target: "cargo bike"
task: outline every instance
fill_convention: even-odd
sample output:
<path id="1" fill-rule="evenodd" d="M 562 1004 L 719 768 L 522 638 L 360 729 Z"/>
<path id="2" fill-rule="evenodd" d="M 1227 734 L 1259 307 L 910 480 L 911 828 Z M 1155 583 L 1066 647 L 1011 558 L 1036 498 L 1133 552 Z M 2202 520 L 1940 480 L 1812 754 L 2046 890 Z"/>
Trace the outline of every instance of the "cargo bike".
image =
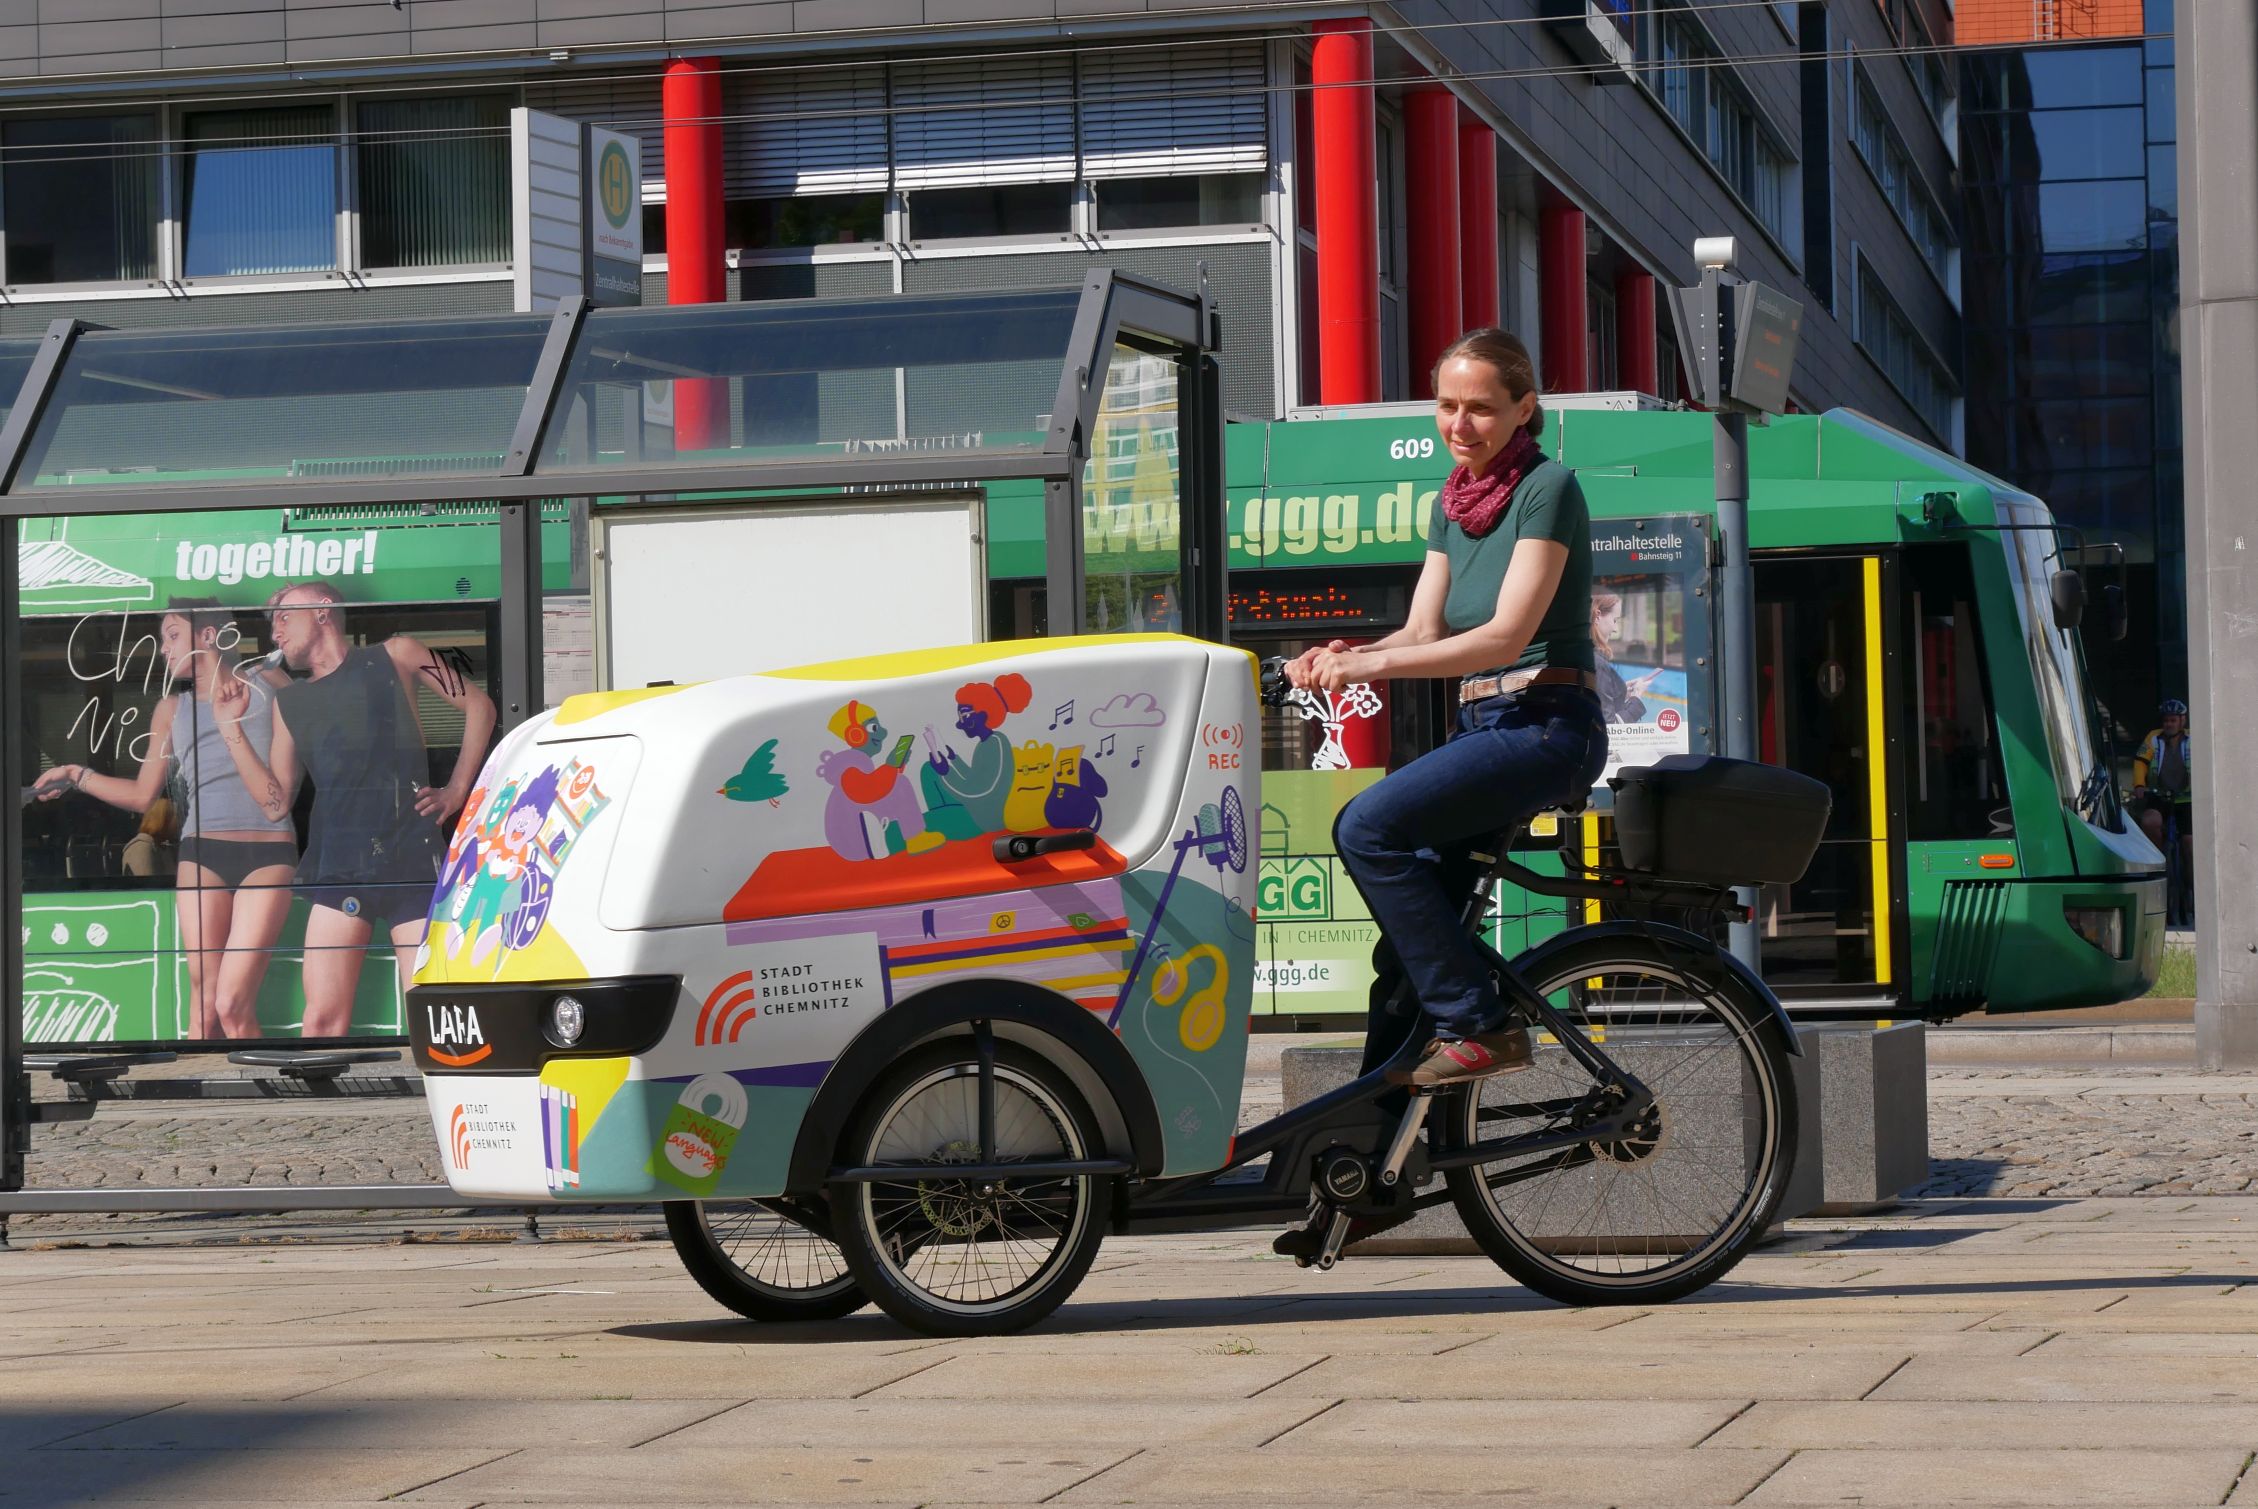
<path id="1" fill-rule="evenodd" d="M 1477 931 L 1500 879 L 1544 896 L 1605 903 L 1609 920 L 1573 927 L 1511 960 L 1489 953 L 1501 989 L 1540 1043 L 1531 1069 L 1417 1096 L 1384 1078 L 1425 1044 L 1401 987 L 1376 1011 L 1360 1078 L 1252 1128 L 1238 1127 L 1256 949 L 1260 715 L 1285 689 L 1243 652 L 1171 635 L 1003 642 L 574 698 L 518 729 L 496 751 L 452 836 L 408 1010 L 448 1179 L 459 1192 L 533 1202 L 664 1203 L 668 1231 L 690 1272 L 715 1300 L 759 1321 L 838 1317 L 869 1303 L 930 1334 L 1006 1333 L 1049 1315 L 1085 1276 L 1105 1233 L 1299 1224 L 1299 1261 L 1330 1268 L 1350 1238 L 1448 1202 L 1485 1253 L 1522 1284 L 1567 1304 L 1657 1302 L 1690 1293 L 1727 1273 L 1774 1218 L 1795 1158 L 1794 1028 L 1764 983 L 1715 944 L 1734 885 L 1799 879 L 1826 820 L 1826 788 L 1773 767 L 1679 757 L 1617 779 L 1622 868 L 1542 876 L 1513 859 L 1506 834 L 1465 857 L 1467 927 Z"/>

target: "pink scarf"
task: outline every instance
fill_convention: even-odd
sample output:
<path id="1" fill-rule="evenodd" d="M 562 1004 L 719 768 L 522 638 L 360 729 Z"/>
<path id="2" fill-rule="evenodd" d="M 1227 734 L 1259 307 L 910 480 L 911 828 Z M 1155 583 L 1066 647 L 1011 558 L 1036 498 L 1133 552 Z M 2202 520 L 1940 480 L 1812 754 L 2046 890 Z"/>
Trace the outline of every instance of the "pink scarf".
<path id="1" fill-rule="evenodd" d="M 1544 458 L 1540 446 L 1526 428 L 1517 431 L 1479 478 L 1471 476 L 1463 465 L 1452 469 L 1441 492 L 1445 517 L 1458 525 L 1469 538 L 1479 539 L 1489 534 L 1503 517 L 1521 480 Z"/>

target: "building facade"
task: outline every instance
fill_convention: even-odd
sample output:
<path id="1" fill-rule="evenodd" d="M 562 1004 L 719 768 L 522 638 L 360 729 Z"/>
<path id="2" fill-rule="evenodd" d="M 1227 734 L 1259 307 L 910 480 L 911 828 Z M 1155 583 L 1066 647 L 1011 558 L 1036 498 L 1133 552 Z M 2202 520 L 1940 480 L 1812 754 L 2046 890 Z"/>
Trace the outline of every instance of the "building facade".
<path id="1" fill-rule="evenodd" d="M 1992 41 L 2042 44 L 1972 52 L 1963 59 L 1962 121 L 1969 290 L 1967 322 L 1968 459 L 2039 494 L 2093 546 L 2123 547 L 2131 629 L 2119 645 L 2088 638 L 2088 661 L 2121 755 L 2152 725 L 2160 697 L 2186 697 L 2188 657 L 2179 356 L 2177 160 L 2171 5 L 2165 0 L 2138 5 L 2035 7 L 2025 2 L 1987 17 Z M 2107 552 L 2090 548 L 2088 559 L 2101 566 Z"/>
<path id="2" fill-rule="evenodd" d="M 808 0 L 721 6 L 672 0 L 429 0 L 182 8 L 168 0 L 114 0 L 97 8 L 54 0 L 0 26 L 0 332 L 27 333 L 64 314 L 115 327 L 463 313 L 510 307 L 509 110 L 520 104 L 614 127 L 643 142 L 647 300 L 840 296 L 1067 283 L 1100 262 L 1186 286 L 1205 277 L 1224 311 L 1230 410 L 1260 418 L 1305 405 L 1420 396 L 1435 349 L 1463 326 L 1498 318 L 1527 334 L 1550 389 L 1678 388 L 1662 283 L 1690 281 L 1694 236 L 1734 234 L 1745 273 L 1803 294 L 1809 313 L 1793 398 L 1803 408 L 1851 405 L 1948 450 L 1961 445 L 1960 256 L 1947 199 L 1958 141 L 1954 73 L 1930 47 L 1950 37 L 1943 0 L 1715 5 L 1595 0 L 1569 21 L 1541 0 L 1494 0 L 1474 13 L 1421 0 L 1378 14 L 1073 4 L 1060 0 Z"/>

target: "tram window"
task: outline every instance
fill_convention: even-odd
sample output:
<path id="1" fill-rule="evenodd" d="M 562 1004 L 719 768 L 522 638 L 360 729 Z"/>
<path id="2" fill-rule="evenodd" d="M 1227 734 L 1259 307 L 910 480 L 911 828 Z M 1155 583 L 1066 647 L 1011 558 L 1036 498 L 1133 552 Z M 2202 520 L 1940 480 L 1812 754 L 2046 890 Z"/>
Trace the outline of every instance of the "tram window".
<path id="1" fill-rule="evenodd" d="M 1915 652 L 1902 658 L 1903 702 L 1919 732 L 1905 778 L 1908 837 L 1913 840 L 2003 837 L 2014 832 L 1996 739 L 1992 698 L 1982 654 L 1982 638 L 1966 547 L 1951 544 L 1907 550 L 1904 557 L 1906 642 Z"/>

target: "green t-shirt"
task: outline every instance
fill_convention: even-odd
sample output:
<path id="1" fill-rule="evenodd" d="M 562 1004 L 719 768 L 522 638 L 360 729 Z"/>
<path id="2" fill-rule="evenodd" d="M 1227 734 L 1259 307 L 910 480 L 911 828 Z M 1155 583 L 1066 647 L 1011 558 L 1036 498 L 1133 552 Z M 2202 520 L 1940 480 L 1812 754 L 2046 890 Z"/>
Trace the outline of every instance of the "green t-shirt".
<path id="1" fill-rule="evenodd" d="M 1452 575 L 1444 612 L 1446 626 L 1456 634 L 1490 621 L 1496 614 L 1499 595 L 1512 555 L 1521 539 L 1555 540 L 1569 549 L 1556 594 L 1521 656 L 1505 671 L 1552 666 L 1593 672 L 1595 665 L 1590 626 L 1591 562 L 1587 505 L 1574 472 L 1547 457 L 1519 482 L 1504 518 L 1482 539 L 1473 539 L 1446 517 L 1438 499 L 1431 518 L 1428 549 L 1445 553 Z"/>

